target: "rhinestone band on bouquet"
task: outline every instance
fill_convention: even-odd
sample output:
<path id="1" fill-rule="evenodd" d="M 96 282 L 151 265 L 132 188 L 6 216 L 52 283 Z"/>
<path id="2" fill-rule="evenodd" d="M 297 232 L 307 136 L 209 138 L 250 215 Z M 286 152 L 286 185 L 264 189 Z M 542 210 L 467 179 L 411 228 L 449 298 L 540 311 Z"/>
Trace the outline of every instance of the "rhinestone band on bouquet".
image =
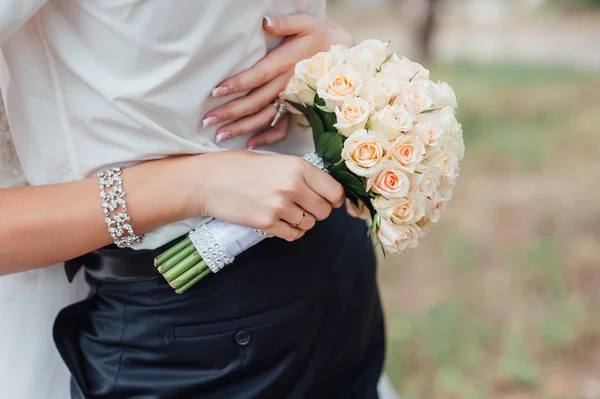
<path id="1" fill-rule="evenodd" d="M 371 230 L 386 253 L 398 254 L 415 247 L 439 220 L 452 196 L 459 172 L 459 162 L 465 157 L 462 128 L 455 115 L 457 103 L 453 89 L 447 83 L 430 81 L 430 72 L 421 65 L 388 51 L 388 43 L 368 39 L 355 47 L 333 46 L 329 50 L 297 63 L 294 74 L 281 97 L 291 112 L 304 115 L 312 130 L 316 152 L 303 156 L 307 161 L 324 170 L 341 183 L 356 215 L 365 216 L 371 223 Z M 178 293 L 182 293 L 210 273 L 215 273 L 234 260 L 236 256 L 269 236 L 248 227 L 231 225 L 217 220 L 211 220 L 197 229 L 187 238 L 158 257 L 155 263 L 161 273 Z"/>

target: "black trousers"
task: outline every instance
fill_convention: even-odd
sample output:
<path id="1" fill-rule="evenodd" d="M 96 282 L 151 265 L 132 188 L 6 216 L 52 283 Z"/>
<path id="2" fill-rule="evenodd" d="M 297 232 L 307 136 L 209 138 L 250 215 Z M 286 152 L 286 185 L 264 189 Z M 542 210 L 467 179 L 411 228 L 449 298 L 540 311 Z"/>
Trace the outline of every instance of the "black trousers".
<path id="1" fill-rule="evenodd" d="M 369 399 L 378 397 L 376 389 L 384 358 L 384 326 L 377 285 L 374 253 L 363 222 L 349 217 L 344 210 L 338 210 L 295 243 L 289 243 L 275 238 L 266 240 L 247 251 L 216 275 L 210 275 L 182 295 L 178 295 L 159 278 L 132 282 L 106 282 L 87 277 L 93 291 L 88 299 L 64 309 L 57 318 L 54 333 L 57 347 L 74 376 L 72 398 L 114 399 L 128 398 L 205 399 L 298 398 Z"/>

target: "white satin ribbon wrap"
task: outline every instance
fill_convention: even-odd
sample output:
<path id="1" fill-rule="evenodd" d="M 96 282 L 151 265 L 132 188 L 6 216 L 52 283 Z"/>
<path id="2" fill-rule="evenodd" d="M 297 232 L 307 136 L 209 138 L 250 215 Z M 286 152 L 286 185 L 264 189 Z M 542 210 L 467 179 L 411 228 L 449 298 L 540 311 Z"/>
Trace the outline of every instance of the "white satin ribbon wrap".
<path id="1" fill-rule="evenodd" d="M 256 229 L 244 226 L 227 223 L 216 219 L 212 219 L 191 232 L 189 236 L 192 242 L 202 257 L 209 269 L 214 273 L 220 271 L 224 266 L 233 262 L 235 257 L 270 236 Z M 323 160 L 314 152 L 305 155 L 303 158 L 320 169 L 326 171 Z"/>

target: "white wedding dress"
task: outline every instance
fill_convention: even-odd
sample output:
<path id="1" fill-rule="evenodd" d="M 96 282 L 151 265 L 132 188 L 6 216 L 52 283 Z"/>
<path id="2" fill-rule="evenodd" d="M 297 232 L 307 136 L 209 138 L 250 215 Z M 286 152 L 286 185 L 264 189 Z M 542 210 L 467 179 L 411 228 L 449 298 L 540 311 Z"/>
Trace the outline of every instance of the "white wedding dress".
<path id="1" fill-rule="evenodd" d="M 62 265 L 56 265 L 51 267 L 0 277 L 0 399 L 69 399 L 69 373 L 55 348 L 52 337 L 52 327 L 56 314 L 65 306 L 83 298 L 88 290 L 80 275 L 72 284 L 68 283 Z M 0 188 L 14 187 L 24 185 L 25 181 L 16 156 L 4 114 L 4 108 L 0 99 Z"/>

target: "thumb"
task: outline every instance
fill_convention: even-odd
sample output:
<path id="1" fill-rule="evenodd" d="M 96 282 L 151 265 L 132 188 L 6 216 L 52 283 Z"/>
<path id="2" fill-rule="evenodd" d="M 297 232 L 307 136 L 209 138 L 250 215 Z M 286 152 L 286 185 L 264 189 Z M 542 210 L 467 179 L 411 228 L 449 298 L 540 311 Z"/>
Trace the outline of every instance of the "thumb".
<path id="1" fill-rule="evenodd" d="M 319 22 L 316 18 L 310 15 L 300 13 L 302 14 L 294 14 L 286 16 L 272 17 L 267 16 L 263 18 L 263 28 L 267 31 L 277 36 L 289 36 L 306 34 L 318 29 Z"/>

